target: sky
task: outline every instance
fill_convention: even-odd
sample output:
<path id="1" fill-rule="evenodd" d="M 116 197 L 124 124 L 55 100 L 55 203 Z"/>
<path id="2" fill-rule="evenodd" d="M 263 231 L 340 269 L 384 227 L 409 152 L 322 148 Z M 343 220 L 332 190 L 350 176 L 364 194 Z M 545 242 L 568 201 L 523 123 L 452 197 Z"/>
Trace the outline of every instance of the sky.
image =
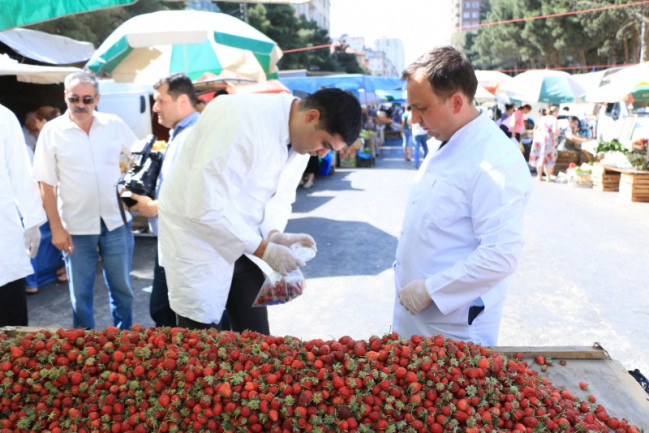
<path id="1" fill-rule="evenodd" d="M 330 0 L 330 36 L 334 39 L 339 38 L 343 33 L 351 37 L 361 36 L 365 38 L 365 46 L 375 49 L 374 40 L 383 37 L 401 39 L 404 46 L 406 65 L 413 61 L 426 51 L 436 46 L 449 44 L 451 31 L 451 2 L 447 0 Z"/>

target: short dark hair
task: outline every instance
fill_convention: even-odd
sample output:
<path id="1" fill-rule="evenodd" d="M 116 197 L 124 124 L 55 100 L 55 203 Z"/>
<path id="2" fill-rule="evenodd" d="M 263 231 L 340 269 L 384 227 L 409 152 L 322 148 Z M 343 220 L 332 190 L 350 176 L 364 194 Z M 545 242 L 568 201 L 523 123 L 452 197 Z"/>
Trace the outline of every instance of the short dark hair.
<path id="1" fill-rule="evenodd" d="M 361 127 L 361 107 L 359 101 L 351 92 L 336 88 L 323 88 L 308 96 L 301 101 L 301 106 L 303 110 L 316 109 L 320 112 L 320 118 L 319 127 L 324 130 L 333 135 L 339 134 L 347 145 L 350 145 L 356 141 L 360 133 Z"/>
<path id="2" fill-rule="evenodd" d="M 153 86 L 156 90 L 163 85 L 167 83 L 168 87 L 167 93 L 171 96 L 171 98 L 175 101 L 179 96 L 183 94 L 187 95 L 193 107 L 195 108 L 197 103 L 197 98 L 193 84 L 187 75 L 182 73 L 176 73 L 163 78 L 156 82 Z"/>
<path id="3" fill-rule="evenodd" d="M 59 108 L 51 106 L 42 106 L 35 111 L 35 117 L 39 120 L 45 120 L 49 121 L 59 116 L 61 113 Z"/>
<path id="4" fill-rule="evenodd" d="M 436 48 L 424 54 L 408 66 L 404 71 L 402 75 L 402 80 L 407 80 L 421 72 L 425 73 L 435 94 L 445 100 L 458 91 L 463 93 L 467 96 L 469 100 L 473 101 L 478 85 L 478 81 L 473 67 L 467 58 L 461 52 L 450 46 L 446 46 Z"/>

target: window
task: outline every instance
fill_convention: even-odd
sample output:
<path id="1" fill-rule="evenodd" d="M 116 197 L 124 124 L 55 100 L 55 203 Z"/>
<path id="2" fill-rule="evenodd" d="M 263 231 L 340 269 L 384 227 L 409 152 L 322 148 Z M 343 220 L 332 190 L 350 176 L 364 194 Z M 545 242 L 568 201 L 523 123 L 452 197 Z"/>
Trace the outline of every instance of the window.
<path id="1" fill-rule="evenodd" d="M 473 4 L 473 8 L 478 9 L 480 8 L 480 2 L 476 1 L 474 1 Z"/>
<path id="2" fill-rule="evenodd" d="M 472 12 L 471 14 L 472 18 L 479 18 L 479 12 Z"/>
<path id="3" fill-rule="evenodd" d="M 464 2 L 464 8 L 467 9 L 471 7 L 471 2 Z"/>
<path id="4" fill-rule="evenodd" d="M 464 18 L 470 18 L 470 12 L 464 12 L 463 15 Z"/>

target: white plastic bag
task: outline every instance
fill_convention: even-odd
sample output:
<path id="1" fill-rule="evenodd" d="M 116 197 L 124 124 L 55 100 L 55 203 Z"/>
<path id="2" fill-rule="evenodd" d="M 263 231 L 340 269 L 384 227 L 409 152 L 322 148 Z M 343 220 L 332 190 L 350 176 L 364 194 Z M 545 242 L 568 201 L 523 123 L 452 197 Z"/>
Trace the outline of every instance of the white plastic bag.
<path id="1" fill-rule="evenodd" d="M 254 307 L 263 307 L 271 305 L 283 304 L 301 295 L 305 285 L 304 277 L 300 269 L 297 269 L 284 276 L 276 272 L 273 272 L 267 276 L 256 298 L 252 305 Z M 291 245 L 290 249 L 293 256 L 306 262 L 315 257 L 316 252 L 314 248 L 305 247 L 298 243 Z"/>

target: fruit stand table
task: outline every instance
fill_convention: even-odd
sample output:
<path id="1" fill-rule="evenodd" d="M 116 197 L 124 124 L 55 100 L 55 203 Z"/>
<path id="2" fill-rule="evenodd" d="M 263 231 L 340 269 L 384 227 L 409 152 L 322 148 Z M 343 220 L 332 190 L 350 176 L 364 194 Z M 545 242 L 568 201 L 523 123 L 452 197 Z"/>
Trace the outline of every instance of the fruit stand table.
<path id="1" fill-rule="evenodd" d="M 613 360 L 601 346 L 595 344 L 594 346 L 528 347 L 517 346 L 507 347 L 494 347 L 494 350 L 511 358 L 520 353 L 531 366 L 540 371 L 541 367 L 535 363 L 535 357 L 540 356 L 552 359 L 552 365 L 541 373 L 557 386 L 562 386 L 572 392 L 574 396 L 584 399 L 591 394 L 597 398 L 597 402 L 605 406 L 610 415 L 625 418 L 640 428 L 649 429 L 649 395 L 618 361 Z M 588 386 L 584 391 L 580 387 L 580 382 L 585 382 Z"/>
<path id="2" fill-rule="evenodd" d="M 619 191 L 622 197 L 634 202 L 649 202 L 649 171 L 644 171 L 632 169 L 623 169 L 607 165 L 596 163 L 593 168 L 592 177 L 594 188 L 603 191 Z"/>

